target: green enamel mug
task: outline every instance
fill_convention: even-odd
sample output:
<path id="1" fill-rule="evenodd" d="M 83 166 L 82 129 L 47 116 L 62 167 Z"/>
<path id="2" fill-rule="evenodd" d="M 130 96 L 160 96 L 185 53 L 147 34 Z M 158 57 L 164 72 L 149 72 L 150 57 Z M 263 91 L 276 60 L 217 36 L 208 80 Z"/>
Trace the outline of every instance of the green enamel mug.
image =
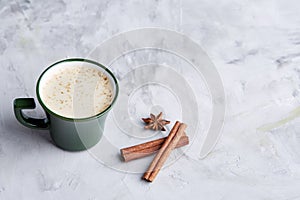
<path id="1" fill-rule="evenodd" d="M 111 71 L 104 66 L 94 61 L 80 58 L 72 58 L 59 61 L 46 68 L 39 78 L 36 85 L 36 95 L 39 102 L 46 114 L 46 117 L 41 119 L 30 117 L 21 110 L 30 109 L 34 109 L 36 106 L 35 102 L 33 98 L 16 98 L 13 103 L 16 119 L 23 125 L 30 128 L 39 129 L 44 129 L 49 130 L 52 139 L 56 146 L 62 149 L 70 151 L 78 151 L 85 150 L 97 144 L 100 140 L 103 134 L 104 127 L 106 118 L 109 112 L 116 101 L 119 92 L 119 88 L 117 80 Z M 109 81 L 112 89 L 112 98 L 109 105 L 101 112 L 84 118 L 66 117 L 50 109 L 41 98 L 41 92 L 42 88 L 41 85 L 45 76 L 52 71 L 57 70 L 65 65 L 71 65 L 88 65 L 100 71 L 105 74 Z"/>

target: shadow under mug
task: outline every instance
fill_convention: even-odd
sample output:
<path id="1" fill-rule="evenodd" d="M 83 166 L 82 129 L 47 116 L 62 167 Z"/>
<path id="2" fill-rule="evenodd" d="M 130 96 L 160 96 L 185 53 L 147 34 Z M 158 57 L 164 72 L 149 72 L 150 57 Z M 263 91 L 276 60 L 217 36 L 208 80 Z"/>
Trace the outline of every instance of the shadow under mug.
<path id="1" fill-rule="evenodd" d="M 70 151 L 78 151 L 87 149 L 98 143 L 103 134 L 105 120 L 110 109 L 111 109 L 117 98 L 119 90 L 117 80 L 111 71 L 104 66 L 94 61 L 80 58 L 72 58 L 59 61 L 48 67 L 40 76 L 37 82 L 36 91 L 37 98 L 40 104 L 43 108 L 46 114 L 46 118 L 40 119 L 30 117 L 21 111 L 24 109 L 34 109 L 36 106 L 33 98 L 18 98 L 14 100 L 14 112 L 18 121 L 26 127 L 38 129 L 49 129 L 51 137 L 55 144 L 62 149 Z M 84 118 L 70 118 L 59 115 L 48 108 L 41 99 L 40 92 L 41 88 L 40 87 L 43 77 L 50 71 L 60 67 L 63 64 L 76 64 L 85 64 L 91 66 L 100 70 L 107 76 L 111 83 L 113 91 L 113 98 L 111 104 L 104 110 L 102 112 L 90 117 Z"/>

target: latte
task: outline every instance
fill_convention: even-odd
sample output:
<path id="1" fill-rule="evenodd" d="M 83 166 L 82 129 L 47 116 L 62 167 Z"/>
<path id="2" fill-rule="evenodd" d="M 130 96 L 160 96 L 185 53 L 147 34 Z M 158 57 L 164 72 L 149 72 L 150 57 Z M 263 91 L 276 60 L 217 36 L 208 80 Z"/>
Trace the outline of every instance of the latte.
<path id="1" fill-rule="evenodd" d="M 103 69 L 77 63 L 74 63 L 69 65 L 55 67 L 44 75 L 41 81 L 40 94 L 42 100 L 48 109 L 55 113 L 64 117 L 73 118 L 85 118 L 93 116 L 102 112 L 110 105 L 113 98 L 113 92 L 111 82 Z"/>

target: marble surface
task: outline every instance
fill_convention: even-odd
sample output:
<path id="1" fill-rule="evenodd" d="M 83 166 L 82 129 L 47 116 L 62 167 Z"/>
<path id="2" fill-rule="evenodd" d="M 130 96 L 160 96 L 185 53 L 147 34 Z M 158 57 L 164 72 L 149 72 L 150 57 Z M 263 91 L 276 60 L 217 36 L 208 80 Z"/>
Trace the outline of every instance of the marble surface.
<path id="1" fill-rule="evenodd" d="M 297 0 L 242 1 L 232 0 L 217 2 L 207 0 L 131 1 L 110 0 L 96 1 L 69 1 L 65 0 L 43 1 L 19 0 L 12 1 L 2 0 L 0 4 L 0 94 L 2 98 L 0 102 L 0 199 L 85 199 L 89 200 L 104 199 L 172 199 L 268 199 L 293 200 L 300 199 L 300 39 L 300 4 Z M 190 37 L 204 49 L 217 68 L 223 81 L 226 95 L 226 117 L 223 129 L 223 134 L 215 149 L 204 159 L 197 158 L 202 136 L 197 137 L 189 149 L 174 163 L 161 171 L 154 183 L 150 184 L 140 180 L 141 173 L 131 173 L 113 169 L 98 161 L 87 152 L 72 153 L 63 151 L 54 146 L 47 131 L 31 130 L 19 125 L 13 115 L 12 102 L 15 97 L 34 97 L 36 80 L 45 67 L 58 60 L 69 57 L 84 57 L 100 43 L 118 33 L 142 27 L 159 27 L 177 31 Z M 44 114 L 40 108 L 31 115 L 40 116 Z M 167 115 L 180 118 L 179 111 Z M 131 98 L 137 101 L 143 94 L 137 94 Z M 125 55 L 123 64 L 127 62 L 131 55 Z M 135 119 L 137 111 L 129 110 Z M 153 87 L 153 92 L 159 93 L 159 89 Z M 108 124 L 113 122 L 111 115 L 108 119 Z M 117 71 L 117 75 L 122 76 L 122 70 Z M 118 62 L 111 68 L 118 69 Z M 202 121 L 203 131 L 207 124 Z M 198 82 L 196 78 L 190 81 Z"/>

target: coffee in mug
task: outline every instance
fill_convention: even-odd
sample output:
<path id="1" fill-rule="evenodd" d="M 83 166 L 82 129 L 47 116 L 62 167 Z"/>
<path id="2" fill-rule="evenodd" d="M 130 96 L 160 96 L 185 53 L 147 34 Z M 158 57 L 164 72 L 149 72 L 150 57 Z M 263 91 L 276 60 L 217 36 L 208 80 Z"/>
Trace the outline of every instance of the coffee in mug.
<path id="1" fill-rule="evenodd" d="M 40 93 L 41 99 L 48 108 L 59 115 L 70 118 L 83 118 L 90 117 L 99 113 L 106 109 L 110 104 L 112 100 L 112 86 L 110 81 L 106 75 L 99 69 L 80 63 L 72 63 L 72 65 L 68 64 L 61 64 L 62 66 L 56 70 L 50 71 L 42 77 L 40 84 Z"/>
<path id="2" fill-rule="evenodd" d="M 119 88 L 117 80 L 111 71 L 101 64 L 91 60 L 79 58 L 73 58 L 56 62 L 49 67 L 42 73 L 37 82 L 36 89 L 37 98 L 46 113 L 46 117 L 41 119 L 28 116 L 21 110 L 28 109 L 34 109 L 36 106 L 33 98 L 18 98 L 14 100 L 14 112 L 17 119 L 21 124 L 29 128 L 44 129 L 50 130 L 50 134 L 52 139 L 57 146 L 65 150 L 72 151 L 78 151 L 87 149 L 98 143 L 102 136 L 104 129 L 105 121 L 109 111 L 117 99 Z"/>

